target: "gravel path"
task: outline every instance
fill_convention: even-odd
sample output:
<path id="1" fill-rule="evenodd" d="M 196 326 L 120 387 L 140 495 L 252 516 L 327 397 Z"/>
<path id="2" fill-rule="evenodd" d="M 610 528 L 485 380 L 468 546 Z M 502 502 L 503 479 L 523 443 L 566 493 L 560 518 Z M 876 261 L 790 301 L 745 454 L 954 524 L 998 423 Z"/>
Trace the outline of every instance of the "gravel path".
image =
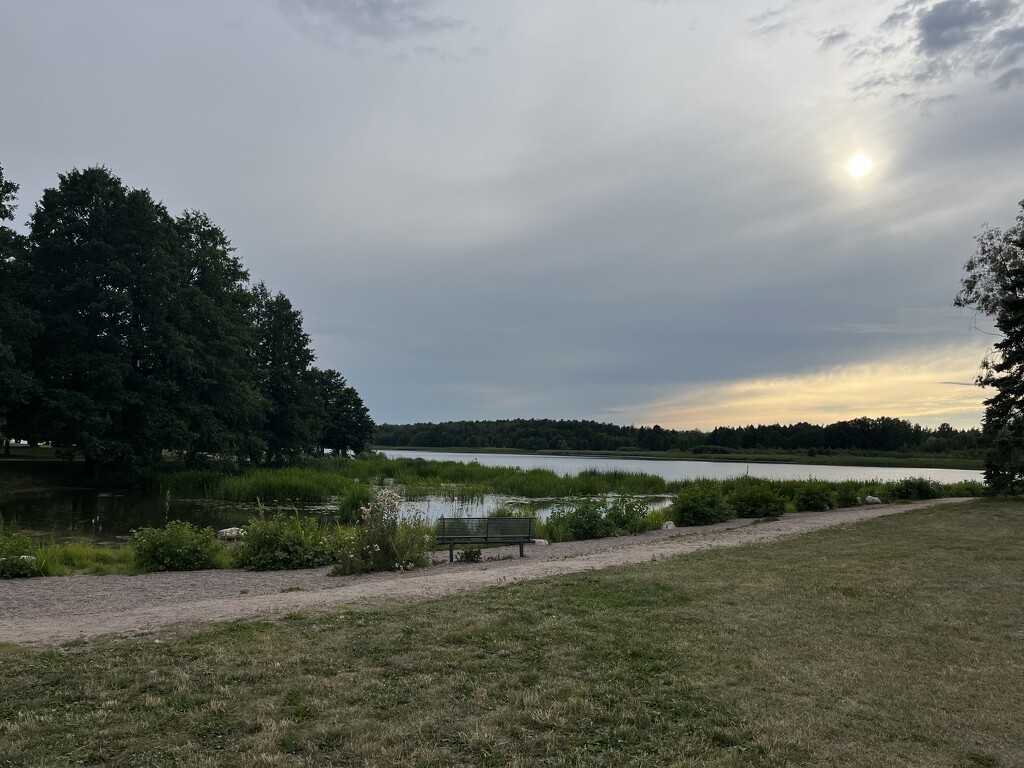
<path id="1" fill-rule="evenodd" d="M 174 624 L 279 616 L 288 612 L 332 609 L 337 606 L 381 599 L 423 599 L 501 584 L 643 562 L 713 548 L 768 542 L 881 516 L 966 500 L 945 499 L 911 504 L 862 507 L 818 513 L 787 514 L 778 520 L 754 525 L 752 520 L 736 520 L 712 526 L 655 531 L 637 536 L 529 547 L 525 559 L 518 558 L 518 547 L 484 550 L 491 559 L 479 564 L 448 563 L 446 559 L 435 567 L 407 573 L 386 573 L 346 577 L 329 577 L 329 568 L 263 573 L 234 570 L 164 573 L 129 576 L 78 576 L 0 581 L 0 643 L 53 644 L 100 635 L 146 633 Z"/>

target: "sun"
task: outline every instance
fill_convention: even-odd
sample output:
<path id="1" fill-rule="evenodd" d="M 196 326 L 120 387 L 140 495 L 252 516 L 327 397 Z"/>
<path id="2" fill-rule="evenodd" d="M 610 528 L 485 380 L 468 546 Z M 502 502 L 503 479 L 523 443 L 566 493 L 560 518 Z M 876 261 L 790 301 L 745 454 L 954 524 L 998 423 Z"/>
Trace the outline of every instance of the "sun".
<path id="1" fill-rule="evenodd" d="M 857 178 L 861 178 L 867 175 L 871 170 L 873 166 L 872 160 L 866 154 L 858 153 L 851 158 L 847 166 L 848 173 Z"/>

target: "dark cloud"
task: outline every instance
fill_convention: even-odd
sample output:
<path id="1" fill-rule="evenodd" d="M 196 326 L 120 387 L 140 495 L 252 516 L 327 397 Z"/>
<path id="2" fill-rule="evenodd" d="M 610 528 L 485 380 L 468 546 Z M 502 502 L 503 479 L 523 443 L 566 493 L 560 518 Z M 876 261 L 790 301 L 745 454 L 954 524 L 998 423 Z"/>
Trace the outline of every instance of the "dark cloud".
<path id="1" fill-rule="evenodd" d="M 339 31 L 345 31 L 364 37 L 382 40 L 388 40 L 419 36 L 458 29 L 464 26 L 461 20 L 434 12 L 435 3 L 431 0 L 280 0 L 282 8 L 297 21 L 305 31 L 316 33 L 318 37 L 331 37 Z"/>
<path id="2" fill-rule="evenodd" d="M 917 14 L 918 44 L 922 53 L 931 56 L 964 46 L 975 40 L 996 22 L 1006 18 L 1014 8 L 1014 4 L 1007 0 L 946 0 L 921 11 Z"/>
<path id="3" fill-rule="evenodd" d="M 875 66 L 878 70 L 862 75 L 852 86 L 858 96 L 888 92 L 899 89 L 896 100 L 911 103 L 938 103 L 930 90 L 938 83 L 949 82 L 963 72 L 985 77 L 995 74 L 994 89 L 1004 90 L 1020 82 L 1011 69 L 1024 57 L 1024 28 L 1021 24 L 1021 3 L 1017 0 L 945 0 L 936 3 L 925 0 L 908 0 L 895 8 L 881 24 L 875 34 L 859 39 L 851 39 L 845 47 L 850 67 Z"/>

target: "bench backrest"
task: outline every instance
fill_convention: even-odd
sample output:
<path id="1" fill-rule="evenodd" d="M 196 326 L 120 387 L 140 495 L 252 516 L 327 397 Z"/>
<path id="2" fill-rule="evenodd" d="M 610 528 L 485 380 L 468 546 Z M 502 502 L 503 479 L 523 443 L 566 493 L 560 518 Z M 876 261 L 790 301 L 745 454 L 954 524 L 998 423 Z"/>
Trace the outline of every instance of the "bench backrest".
<path id="1" fill-rule="evenodd" d="M 532 540 L 536 518 L 532 517 L 506 517 L 454 518 L 439 518 L 437 525 L 437 540 L 464 538 L 484 541 L 488 540 L 517 539 Z"/>

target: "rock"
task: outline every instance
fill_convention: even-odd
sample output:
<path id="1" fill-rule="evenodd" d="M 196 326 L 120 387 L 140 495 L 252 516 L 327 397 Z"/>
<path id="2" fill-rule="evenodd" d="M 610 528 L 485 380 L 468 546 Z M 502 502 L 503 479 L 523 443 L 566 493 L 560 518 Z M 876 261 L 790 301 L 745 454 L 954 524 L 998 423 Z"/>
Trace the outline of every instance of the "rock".
<path id="1" fill-rule="evenodd" d="M 232 527 L 230 528 L 222 529 L 217 531 L 216 536 L 218 539 L 225 540 L 235 540 L 243 538 L 245 534 L 245 529 L 238 527 Z"/>
<path id="2" fill-rule="evenodd" d="M 548 540 L 542 539 L 534 539 L 532 542 L 533 544 L 541 546 L 546 546 L 549 544 Z"/>
<path id="3" fill-rule="evenodd" d="M 874 496 L 870 495 L 865 498 L 865 503 L 870 505 L 875 504 L 882 504 L 881 498 Z"/>
<path id="4" fill-rule="evenodd" d="M 33 564 L 36 563 L 36 557 L 29 555 L 21 555 L 18 560 Z"/>
<path id="5" fill-rule="evenodd" d="M 665 521 L 660 528 L 663 530 L 668 530 L 676 528 L 675 522 L 671 521 Z"/>

